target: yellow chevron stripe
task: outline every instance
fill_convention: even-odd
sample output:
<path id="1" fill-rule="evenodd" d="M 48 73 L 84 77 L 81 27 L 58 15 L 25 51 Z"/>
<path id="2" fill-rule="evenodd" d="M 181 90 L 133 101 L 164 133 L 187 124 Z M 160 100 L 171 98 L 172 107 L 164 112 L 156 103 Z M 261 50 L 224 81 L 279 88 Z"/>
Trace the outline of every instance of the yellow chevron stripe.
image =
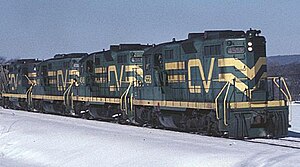
<path id="1" fill-rule="evenodd" d="M 255 65 L 251 68 L 250 68 L 240 60 L 239 59 L 231 58 L 218 59 L 218 67 L 232 67 L 232 66 L 239 70 L 246 76 L 252 80 L 255 76 L 256 74 L 263 65 L 266 65 L 266 57 L 260 57 L 257 61 Z"/>
<path id="2" fill-rule="evenodd" d="M 230 84 L 234 85 L 234 83 L 236 88 L 237 88 L 246 95 L 247 95 L 247 91 L 244 90 L 248 89 L 248 86 L 240 80 L 244 78 L 236 78 L 233 74 L 229 73 L 224 73 L 226 74 L 219 74 L 219 82 L 227 82 L 227 80 Z M 233 82 L 234 78 L 236 80 L 235 83 Z M 246 79 L 245 77 L 244 79 Z"/>
<path id="3" fill-rule="evenodd" d="M 142 76 L 143 74 L 143 68 L 142 70 L 141 66 L 135 65 L 127 65 L 129 66 L 125 66 L 125 72 L 131 72 L 135 71 L 138 75 Z"/>

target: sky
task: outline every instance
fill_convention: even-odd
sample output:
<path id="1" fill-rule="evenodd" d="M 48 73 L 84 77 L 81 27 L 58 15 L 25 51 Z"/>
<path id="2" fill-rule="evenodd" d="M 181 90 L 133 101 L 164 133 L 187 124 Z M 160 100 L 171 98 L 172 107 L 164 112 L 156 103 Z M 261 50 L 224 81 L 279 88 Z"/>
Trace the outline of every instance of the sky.
<path id="1" fill-rule="evenodd" d="M 171 41 L 173 37 L 177 39 L 186 39 L 189 32 L 202 32 L 206 30 L 248 30 L 249 28 L 260 29 L 267 40 L 267 56 L 291 54 L 300 54 L 300 11 L 300 1 L 294 0 L 266 0 L 262 1 L 258 0 L 253 1 L 245 0 L 155 0 L 109 0 L 105 1 L 97 0 L 0 0 L 0 56 L 8 58 L 35 58 L 44 59 L 52 57 L 56 54 L 61 53 L 68 53 L 81 52 L 90 53 L 104 49 L 108 49 L 111 44 L 130 43 L 135 43 L 150 44 Z"/>

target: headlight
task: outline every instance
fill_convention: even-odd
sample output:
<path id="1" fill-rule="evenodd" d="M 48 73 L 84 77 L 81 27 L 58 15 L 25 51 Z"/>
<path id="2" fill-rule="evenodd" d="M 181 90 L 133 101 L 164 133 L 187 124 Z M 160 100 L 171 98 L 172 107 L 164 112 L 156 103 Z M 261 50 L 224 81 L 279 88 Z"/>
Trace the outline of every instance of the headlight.
<path id="1" fill-rule="evenodd" d="M 248 42 L 248 46 L 252 47 L 251 46 L 254 44 L 252 42 Z"/>
<path id="2" fill-rule="evenodd" d="M 253 48 L 252 47 L 248 47 L 248 51 L 251 52 L 253 51 Z"/>

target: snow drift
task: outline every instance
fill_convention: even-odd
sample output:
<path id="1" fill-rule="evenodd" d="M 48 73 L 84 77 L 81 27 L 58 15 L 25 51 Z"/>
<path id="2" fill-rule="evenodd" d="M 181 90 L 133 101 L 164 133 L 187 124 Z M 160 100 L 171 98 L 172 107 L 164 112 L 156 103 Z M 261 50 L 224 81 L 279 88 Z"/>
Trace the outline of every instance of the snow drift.
<path id="1" fill-rule="evenodd" d="M 182 167 L 203 166 L 289 166 L 298 166 L 300 163 L 300 150 L 245 142 L 236 140 L 196 135 L 192 134 L 155 129 L 143 128 L 96 121 L 92 121 L 73 118 L 11 110 L 4 109 L 0 109 L 0 166 L 6 167 L 15 166 L 106 166 L 138 166 L 178 166 Z M 300 110 L 300 105 L 292 105 L 293 116 L 292 127 L 290 132 L 291 138 L 300 138 Z"/>

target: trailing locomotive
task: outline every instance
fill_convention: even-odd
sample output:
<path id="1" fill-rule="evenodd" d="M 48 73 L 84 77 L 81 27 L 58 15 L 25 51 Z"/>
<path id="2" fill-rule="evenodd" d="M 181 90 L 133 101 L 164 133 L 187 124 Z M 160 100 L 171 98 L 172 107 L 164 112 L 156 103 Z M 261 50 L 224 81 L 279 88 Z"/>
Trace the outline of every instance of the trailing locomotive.
<path id="1" fill-rule="evenodd" d="M 79 87 L 80 91 L 76 94 L 81 102 L 76 108 L 80 110 L 84 115 L 84 117 L 95 119 L 112 119 L 115 114 L 119 114 L 123 108 L 120 108 L 120 99 L 130 84 L 136 87 L 140 86 L 143 81 L 142 58 L 145 49 L 149 48 L 149 45 L 133 44 L 121 44 L 119 45 L 111 45 L 110 50 L 92 53 L 81 60 L 80 82 Z M 126 114 L 123 114 L 125 120 Z"/>
<path id="2" fill-rule="evenodd" d="M 6 87 L 4 92 L 9 93 L 2 97 L 3 99 L 4 107 L 8 107 L 9 106 L 15 109 L 23 109 L 27 110 L 32 107 L 32 103 L 31 99 L 33 87 L 36 85 L 36 67 L 41 61 L 33 59 L 23 59 L 21 60 L 16 60 L 11 62 L 8 67 L 8 83 L 6 83 Z M 5 98 L 5 97 L 9 97 L 10 98 Z"/>
<path id="3" fill-rule="evenodd" d="M 37 83 L 34 87 L 33 92 L 33 96 L 31 100 L 36 110 L 47 113 L 51 113 L 71 115 L 76 115 L 75 110 L 72 105 L 73 101 L 72 99 L 73 93 L 78 91 L 78 85 L 80 72 L 79 71 L 80 66 L 79 61 L 84 57 L 89 55 L 86 53 L 72 53 L 70 54 L 58 54 L 54 56 L 54 58 L 49 59 L 42 62 L 37 65 L 37 75 L 36 77 Z"/>
<path id="4" fill-rule="evenodd" d="M 275 77 L 267 77 L 266 64 L 266 42 L 264 37 L 259 35 L 261 31 L 251 30 L 245 31 L 206 31 L 202 33 L 189 33 L 188 39 L 152 45 L 128 44 L 112 45 L 109 50 L 88 54 L 78 54 L 60 55 L 48 60 L 40 62 L 30 68 L 37 66 L 36 75 L 32 78 L 26 77 L 31 85 L 17 84 L 22 90 L 17 92 L 11 89 L 2 94 L 4 106 L 36 110 L 46 112 L 54 112 L 66 115 L 72 115 L 94 119 L 116 119 L 121 122 L 126 122 L 139 125 L 146 125 L 186 131 L 191 131 L 221 136 L 228 136 L 232 138 L 283 137 L 288 133 L 289 118 L 288 103 L 291 99 L 287 86 L 283 78 Z M 15 70 L 9 69 L 10 81 L 9 88 L 14 79 L 13 75 Z M 21 101 L 23 106 L 19 105 L 13 101 Z"/>

